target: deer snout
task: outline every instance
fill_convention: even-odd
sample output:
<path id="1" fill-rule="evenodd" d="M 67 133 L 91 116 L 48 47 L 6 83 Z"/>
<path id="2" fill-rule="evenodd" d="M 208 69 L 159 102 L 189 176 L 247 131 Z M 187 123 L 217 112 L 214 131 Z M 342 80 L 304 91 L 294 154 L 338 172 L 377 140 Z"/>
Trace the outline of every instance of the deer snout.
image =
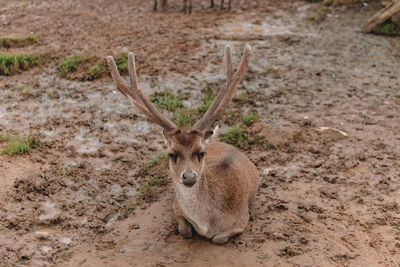
<path id="1" fill-rule="evenodd" d="M 189 187 L 193 186 L 196 182 L 197 178 L 197 175 L 193 172 L 184 172 L 182 175 L 182 181 L 184 185 Z"/>

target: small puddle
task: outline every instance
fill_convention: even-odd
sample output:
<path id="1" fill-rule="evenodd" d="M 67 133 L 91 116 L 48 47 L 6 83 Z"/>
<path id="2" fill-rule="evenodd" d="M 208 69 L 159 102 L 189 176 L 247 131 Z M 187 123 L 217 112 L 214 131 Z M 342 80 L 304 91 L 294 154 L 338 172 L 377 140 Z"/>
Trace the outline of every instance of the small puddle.
<path id="1" fill-rule="evenodd" d="M 53 136 L 54 134 L 54 130 L 49 130 L 41 129 L 40 132 L 41 133 L 47 136 Z"/>
<path id="2" fill-rule="evenodd" d="M 44 229 L 40 229 L 35 232 L 35 234 L 45 236 L 53 235 L 57 232 L 56 231 L 55 229 L 47 228 L 42 228 Z"/>
<path id="3" fill-rule="evenodd" d="M 79 141 L 81 144 L 78 145 L 76 151 L 79 153 L 88 153 L 88 154 L 97 152 L 100 148 L 102 146 L 100 142 L 97 139 L 93 138 L 87 138 L 81 135 L 77 135 L 76 137 L 75 135 L 75 140 Z"/>
<path id="4" fill-rule="evenodd" d="M 136 133 L 150 133 L 152 130 L 152 126 L 146 122 L 144 121 L 140 122 L 139 122 L 134 125 L 133 128 Z"/>
<path id="5" fill-rule="evenodd" d="M 111 190 L 116 193 L 120 193 L 121 191 L 121 187 L 119 186 L 121 185 L 115 184 L 111 186 Z"/>
<path id="6" fill-rule="evenodd" d="M 50 202 L 47 202 L 47 201 L 42 204 L 42 208 L 45 212 L 46 213 L 40 216 L 39 217 L 40 220 L 45 220 L 52 219 L 57 216 L 60 212 L 59 210 L 55 208 L 55 204 Z"/>

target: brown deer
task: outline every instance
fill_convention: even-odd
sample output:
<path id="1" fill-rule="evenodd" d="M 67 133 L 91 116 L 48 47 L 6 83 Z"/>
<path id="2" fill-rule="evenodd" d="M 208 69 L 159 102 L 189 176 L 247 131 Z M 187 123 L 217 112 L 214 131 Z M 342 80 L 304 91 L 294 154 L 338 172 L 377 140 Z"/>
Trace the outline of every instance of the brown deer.
<path id="1" fill-rule="evenodd" d="M 111 56 L 107 57 L 116 89 L 129 99 L 135 107 L 145 114 L 149 119 L 163 128 L 163 134 L 168 150 L 170 172 L 175 193 L 175 199 L 173 205 L 174 212 L 177 218 L 179 231 L 184 237 L 188 238 L 192 237 L 192 227 L 199 234 L 210 239 L 216 244 L 222 244 L 227 242 L 229 238 L 244 231 L 249 219 L 249 205 L 257 192 L 259 181 L 259 174 L 253 163 L 242 153 L 233 146 L 219 142 L 210 142 L 211 138 L 216 132 L 209 128 L 212 122 L 225 110 L 232 99 L 247 67 L 251 50 L 248 45 L 245 49 L 241 62 L 237 71 L 233 74 L 233 69 L 230 46 L 225 49 L 227 82 L 219 91 L 214 101 L 208 110 L 190 130 L 180 129 L 169 119 L 163 116 L 155 107 L 138 87 L 135 63 L 133 53 L 129 53 L 128 58 L 130 85 L 126 84 L 121 78 L 114 60 Z"/>
<path id="2" fill-rule="evenodd" d="M 183 12 L 186 13 L 190 14 L 192 11 L 192 1 L 194 0 L 189 0 L 189 5 L 187 4 L 187 0 L 183 0 L 184 7 L 183 8 Z M 160 0 L 161 2 L 162 10 L 165 11 L 168 7 L 168 1 L 166 0 Z M 154 6 L 153 10 L 156 11 L 157 11 L 158 0 L 154 0 Z M 220 9 L 223 10 L 224 6 L 224 0 L 220 0 Z M 213 8 L 214 6 L 214 0 L 210 0 L 210 8 Z M 231 0 L 228 0 L 228 10 L 232 9 L 231 8 Z"/>

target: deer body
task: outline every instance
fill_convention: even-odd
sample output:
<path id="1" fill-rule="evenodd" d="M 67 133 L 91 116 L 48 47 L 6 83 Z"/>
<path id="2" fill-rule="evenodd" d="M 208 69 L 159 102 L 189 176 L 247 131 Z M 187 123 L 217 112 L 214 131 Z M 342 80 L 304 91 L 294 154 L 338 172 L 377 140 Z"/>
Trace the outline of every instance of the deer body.
<path id="1" fill-rule="evenodd" d="M 131 101 L 133 105 L 141 111 L 152 121 L 163 127 L 163 134 L 168 150 L 170 171 L 175 192 L 175 198 L 173 206 L 178 223 L 179 232 L 186 238 L 192 237 L 192 228 L 199 234 L 211 239 L 216 244 L 226 243 L 230 237 L 242 232 L 249 220 L 249 205 L 256 193 L 258 186 L 259 175 L 256 168 L 245 155 L 234 147 L 220 142 L 210 142 L 215 131 L 209 129 L 211 123 L 225 110 L 232 99 L 240 82 L 244 75 L 250 53 L 250 47 L 246 47 L 238 70 L 234 74 L 231 56 L 230 48 L 228 45 L 225 50 L 227 83 L 219 91 L 215 99 L 209 108 L 199 121 L 194 124 L 191 129 L 180 129 L 170 120 L 162 115 L 138 87 L 137 83 L 136 70 L 133 54 L 128 53 L 128 62 L 130 81 L 130 85 L 126 84 L 120 76 L 115 63 L 112 57 L 108 57 L 111 73 L 117 89 Z"/>
<path id="2" fill-rule="evenodd" d="M 214 243 L 225 243 L 230 237 L 243 231 L 248 222 L 249 216 L 248 207 L 255 195 L 258 187 L 259 175 L 257 169 L 248 159 L 245 155 L 232 146 L 218 142 L 214 142 L 207 145 L 203 174 L 193 186 L 189 190 L 182 184 L 173 179 L 173 183 L 175 192 L 174 211 L 178 218 L 178 225 L 180 232 L 185 232 L 186 227 L 186 237 L 191 237 L 190 224 L 197 233 L 208 238 L 212 239 Z M 219 238 L 213 239 L 221 235 L 226 235 L 219 242 L 215 242 Z"/>

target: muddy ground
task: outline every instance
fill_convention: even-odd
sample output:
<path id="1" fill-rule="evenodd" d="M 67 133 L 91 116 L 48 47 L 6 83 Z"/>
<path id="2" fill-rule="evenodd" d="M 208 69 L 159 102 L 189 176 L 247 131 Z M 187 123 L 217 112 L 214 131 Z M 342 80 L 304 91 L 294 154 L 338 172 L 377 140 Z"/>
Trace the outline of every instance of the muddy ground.
<path id="1" fill-rule="evenodd" d="M 170 1 L 169 12 L 152 12 L 152 1 L 131 0 L 104 1 L 12 1 L 0 1 L 0 36 L 38 34 L 39 42 L 28 47 L 1 50 L 7 52 L 51 53 L 50 60 L 41 66 L 17 75 L 0 77 L 0 129 L 1 133 L 35 137 L 37 144 L 28 154 L 17 156 L 0 155 L 0 266 L 353 266 L 400 266 L 400 38 L 362 34 L 361 29 L 367 18 L 380 7 L 373 4 L 326 10 L 320 5 L 299 1 L 275 1 L 271 0 L 235 1 L 231 12 L 208 9 L 208 1 L 195 1 L 194 13 L 189 16 L 180 13 L 181 1 Z M 251 220 L 244 233 L 221 247 L 197 236 L 187 241 L 177 234 L 177 225 L 172 212 L 173 192 L 169 182 L 166 159 L 154 160 L 165 149 L 159 127 L 150 123 L 120 94 L 115 91 L 109 77 L 91 82 L 70 81 L 59 77 L 56 67 L 60 59 L 72 54 L 90 54 L 102 57 L 128 51 L 136 52 L 140 84 L 147 95 L 168 87 L 183 95 L 187 106 L 198 106 L 206 89 L 216 91 L 224 81 L 223 46 L 231 43 L 236 61 L 246 43 L 254 48 L 248 73 L 239 88 L 240 95 L 219 122 L 223 134 L 231 126 L 239 123 L 243 114 L 255 112 L 261 116 L 248 130 L 253 136 L 262 134 L 263 138 L 245 150 L 261 174 L 260 188 L 252 210 Z M 34 90 L 29 94 L 20 94 L 16 89 L 29 84 Z"/>

